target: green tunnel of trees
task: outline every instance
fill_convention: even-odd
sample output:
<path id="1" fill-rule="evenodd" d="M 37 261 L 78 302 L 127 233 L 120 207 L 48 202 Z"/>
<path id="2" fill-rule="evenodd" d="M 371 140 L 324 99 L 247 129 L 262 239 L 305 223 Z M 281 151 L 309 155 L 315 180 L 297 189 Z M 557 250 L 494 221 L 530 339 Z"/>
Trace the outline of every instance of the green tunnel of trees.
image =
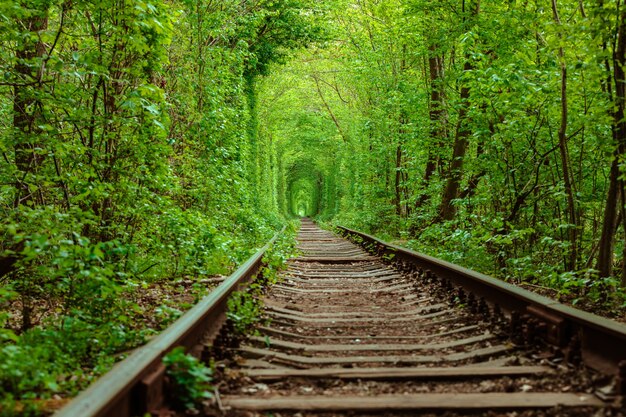
<path id="1" fill-rule="evenodd" d="M 626 272 L 626 192 L 624 180 L 626 147 L 626 7 L 619 0 L 103 0 L 99 1 L 23 0 L 0 2 L 0 353 L 0 398 L 5 401 L 75 392 L 112 364 L 116 354 L 138 345 L 149 336 L 145 317 L 174 317 L 181 312 L 165 300 L 155 300 L 158 310 L 143 301 L 145 294 L 164 285 L 187 285 L 184 290 L 199 296 L 206 277 L 230 272 L 292 218 L 307 215 L 326 225 L 342 224 L 397 241 L 401 244 L 608 314 L 624 315 Z"/>
<path id="2" fill-rule="evenodd" d="M 307 217 L 314 217 L 319 214 L 320 206 L 320 199 L 322 192 L 323 177 L 310 162 L 305 163 L 298 163 L 288 169 L 287 176 L 288 214 L 292 216 Z"/>

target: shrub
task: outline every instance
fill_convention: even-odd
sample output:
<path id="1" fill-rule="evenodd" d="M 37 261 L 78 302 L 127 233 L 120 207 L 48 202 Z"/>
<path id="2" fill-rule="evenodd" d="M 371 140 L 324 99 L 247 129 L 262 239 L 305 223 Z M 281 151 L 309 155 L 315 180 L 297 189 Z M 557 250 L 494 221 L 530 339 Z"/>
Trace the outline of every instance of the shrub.
<path id="1" fill-rule="evenodd" d="M 183 347 L 177 347 L 170 352 L 163 358 L 163 362 L 166 367 L 166 374 L 168 378 L 170 400 L 173 406 L 179 409 L 193 409 L 198 407 L 202 401 L 211 398 L 213 389 L 211 384 L 212 378 L 212 370 L 207 367 L 196 358 L 190 355 L 186 354 Z"/>

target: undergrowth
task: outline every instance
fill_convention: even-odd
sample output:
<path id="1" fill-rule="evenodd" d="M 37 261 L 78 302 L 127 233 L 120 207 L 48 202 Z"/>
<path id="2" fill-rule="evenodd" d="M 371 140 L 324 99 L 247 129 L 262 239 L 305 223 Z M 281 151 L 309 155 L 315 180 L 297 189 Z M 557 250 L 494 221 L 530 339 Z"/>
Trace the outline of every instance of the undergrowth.
<path id="1" fill-rule="evenodd" d="M 213 371 L 196 358 L 190 355 L 186 354 L 183 347 L 179 347 L 174 349 L 163 358 L 163 362 L 166 367 L 166 374 L 168 378 L 167 387 L 167 394 L 170 402 L 177 410 L 187 410 L 198 409 L 202 401 L 211 398 L 213 389 L 211 385 Z"/>
<path id="2" fill-rule="evenodd" d="M 257 332 L 256 327 L 263 322 L 263 305 L 261 297 L 268 288 L 279 280 L 279 273 L 286 265 L 286 261 L 295 254 L 297 223 L 293 222 L 287 225 L 286 229 L 266 252 L 262 260 L 263 266 L 251 284 L 242 291 L 237 291 L 230 295 L 228 302 L 227 318 L 228 322 L 227 328 L 231 328 L 234 334 L 229 334 L 228 337 L 235 340 Z M 180 410 L 191 410 L 198 409 L 202 402 L 211 397 L 211 392 L 215 389 L 211 386 L 212 376 L 212 368 L 207 367 L 195 358 L 186 354 L 182 348 L 177 348 L 170 352 L 164 359 L 171 391 L 169 395 L 173 405 Z"/>
<path id="3" fill-rule="evenodd" d="M 12 288 L 0 286 L 0 417 L 48 415 L 51 408 L 58 408 L 110 369 L 116 361 L 123 359 L 131 350 L 143 344 L 178 318 L 216 285 L 208 283 L 207 274 L 198 269 L 197 273 L 151 281 L 147 271 L 143 276 L 120 276 L 116 270 L 108 270 L 108 262 L 99 262 L 98 257 L 110 257 L 118 254 L 92 249 L 88 241 L 82 241 L 84 248 L 70 252 L 57 251 L 49 256 L 74 257 L 58 265 L 69 265 L 85 276 L 82 281 L 72 281 L 57 271 L 54 279 L 68 279 L 66 293 L 51 293 L 44 287 L 34 288 L 43 295 L 32 307 L 33 326 L 23 332 L 15 318 L 23 307 Z M 237 263 L 251 254 L 255 248 L 247 247 L 238 251 Z M 278 249 L 268 260 L 272 263 L 282 256 Z M 267 276 L 273 274 L 273 269 L 268 269 Z M 67 302 L 70 295 L 72 303 Z M 282 244 L 280 239 L 277 248 Z"/>
<path id="4" fill-rule="evenodd" d="M 527 237 L 528 230 L 514 230 L 507 234 L 492 234 L 487 228 L 476 227 L 469 229 L 462 229 L 454 222 L 440 224 L 434 224 L 419 231 L 419 238 L 410 238 L 406 233 L 392 234 L 382 231 L 374 232 L 377 237 L 387 241 L 503 280 L 584 310 L 611 318 L 626 321 L 626 290 L 616 278 L 600 278 L 595 270 L 588 268 L 572 272 L 563 272 L 561 262 L 564 251 L 562 247 L 546 238 L 542 239 L 531 255 L 519 249 L 518 241 Z M 363 243 L 359 236 L 353 238 L 354 243 Z"/>
<path id="5" fill-rule="evenodd" d="M 285 268 L 287 260 L 296 255 L 296 236 L 298 228 L 297 222 L 291 222 L 265 254 L 263 260 L 264 265 L 254 281 L 243 291 L 238 291 L 232 294 L 228 301 L 228 311 L 227 316 L 234 330 L 239 337 L 255 332 L 255 327 L 263 322 L 262 314 L 263 306 L 261 297 L 270 286 L 278 282 L 279 278 L 279 272 Z"/>

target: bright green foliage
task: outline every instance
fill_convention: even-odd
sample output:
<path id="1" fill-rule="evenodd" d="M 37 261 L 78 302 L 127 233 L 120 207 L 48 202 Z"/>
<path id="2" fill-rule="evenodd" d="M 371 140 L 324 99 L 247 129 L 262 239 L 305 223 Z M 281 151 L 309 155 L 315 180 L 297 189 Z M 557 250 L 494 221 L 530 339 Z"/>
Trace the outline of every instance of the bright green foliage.
<path id="1" fill-rule="evenodd" d="M 259 276 L 257 277 L 256 281 L 262 288 L 266 288 L 271 285 L 275 284 L 279 280 L 278 273 L 286 268 L 288 259 L 297 256 L 296 244 L 297 242 L 296 238 L 299 227 L 298 221 L 289 221 L 283 232 L 264 255 L 263 260 L 264 265 Z"/>
<path id="2" fill-rule="evenodd" d="M 134 323 L 149 309 L 139 303 L 141 290 L 169 281 L 192 280 L 195 298 L 207 290 L 197 286 L 206 275 L 227 273 L 269 239 L 288 217 L 307 215 L 329 223 L 340 223 L 401 241 L 405 245 L 506 279 L 542 287 L 591 307 L 623 304 L 626 275 L 626 197 L 623 162 L 626 158 L 625 79 L 626 17 L 618 1 L 377 0 L 222 0 L 140 0 L 84 2 L 24 0 L 0 3 L 0 364 L 18 373 L 0 373 L 0 397 L 13 400 L 75 393 L 113 361 L 115 354 L 142 343 L 149 331 Z M 154 326 L 161 329 L 182 313 L 185 307 L 159 301 Z M 275 253 L 257 290 L 276 279 L 275 270 L 285 256 Z M 240 295 L 238 316 L 254 317 L 259 310 Z M 19 375 L 33 375 L 29 383 L 17 383 Z M 50 347 L 53 340 L 68 340 L 67 346 Z M 59 357 L 57 372 L 46 362 Z"/>
<path id="3" fill-rule="evenodd" d="M 268 72 L 272 64 L 285 61 L 293 51 L 326 36 L 323 21 L 326 8 L 311 0 L 246 1 L 146 1 L 142 0 L 85 2 L 26 0 L 0 4 L 0 256 L 0 367 L 14 371 L 0 374 L 0 398 L 48 398 L 53 394 L 72 395 L 113 362 L 114 355 L 142 343 L 148 330 L 136 327 L 134 318 L 150 310 L 137 302 L 140 291 L 165 281 L 198 280 L 213 274 L 226 274 L 264 244 L 285 221 L 277 209 L 277 158 L 273 141 L 259 137 L 256 80 Z M 165 326 L 182 313 L 184 307 L 164 304 L 156 310 L 155 327 Z M 17 383 L 20 376 L 33 374 L 30 383 Z M 53 349 L 51 340 L 65 341 Z"/>
<path id="4" fill-rule="evenodd" d="M 590 309 L 608 300 L 623 304 L 619 279 L 599 279 L 596 272 L 600 242 L 612 242 L 612 273 L 618 277 L 624 264 L 623 203 L 609 202 L 612 160 L 622 164 L 625 140 L 617 138 L 615 109 L 618 102 L 614 69 L 623 65 L 613 61 L 617 41 L 614 35 L 622 18 L 614 1 L 555 2 L 561 23 L 556 22 L 550 2 L 444 1 L 423 0 L 343 1 L 333 13 L 334 41 L 307 51 L 259 83 L 261 137 L 272 137 L 281 162 L 277 201 L 283 213 L 307 215 L 395 239 L 413 248 L 506 279 L 554 289 L 571 300 L 588 300 Z M 563 68 L 567 71 L 566 86 L 567 106 L 564 147 L 559 141 L 559 131 L 563 124 L 562 90 Z M 619 204 L 611 223 L 617 226 L 607 235 L 602 231 L 610 207 Z M 454 190 L 448 205 L 443 198 L 448 190 Z"/>
<path id="5" fill-rule="evenodd" d="M 166 374 L 168 378 L 168 396 L 172 402 L 173 406 L 183 410 L 198 408 L 203 400 L 210 399 L 212 396 L 213 388 L 210 384 L 212 380 L 212 370 L 206 366 L 196 358 L 185 353 L 184 348 L 178 347 L 169 352 L 162 360 L 166 368 Z"/>
<path id="6" fill-rule="evenodd" d="M 242 336 L 248 334 L 255 326 L 261 322 L 262 318 L 263 306 L 261 301 L 258 297 L 258 287 L 254 286 L 250 291 L 239 291 L 232 294 L 228 301 L 228 311 L 227 316 L 231 323 L 236 334 Z"/>
<path id="7" fill-rule="evenodd" d="M 278 272 L 286 267 L 286 261 L 295 255 L 295 251 L 297 226 L 297 222 L 290 222 L 285 230 L 268 250 L 264 256 L 263 261 L 264 266 L 252 284 L 247 287 L 245 291 L 238 291 L 232 294 L 228 300 L 228 309 L 227 316 L 233 327 L 236 334 L 240 336 L 245 336 L 255 329 L 262 321 L 263 305 L 261 297 L 268 286 L 278 282 Z"/>
<path id="8" fill-rule="evenodd" d="M 41 398 L 43 393 L 54 394 L 68 392 L 77 392 L 111 367 L 115 358 L 114 354 L 134 346 L 137 342 L 138 335 L 121 322 L 112 321 L 104 324 L 91 324 L 77 317 L 65 319 L 61 328 L 34 329 L 24 334 L 14 343 L 3 343 L 0 347 L 0 382 L 2 411 L 1 415 L 11 415 L 17 400 L 23 405 L 30 406 L 36 415 L 39 408 L 34 400 Z"/>

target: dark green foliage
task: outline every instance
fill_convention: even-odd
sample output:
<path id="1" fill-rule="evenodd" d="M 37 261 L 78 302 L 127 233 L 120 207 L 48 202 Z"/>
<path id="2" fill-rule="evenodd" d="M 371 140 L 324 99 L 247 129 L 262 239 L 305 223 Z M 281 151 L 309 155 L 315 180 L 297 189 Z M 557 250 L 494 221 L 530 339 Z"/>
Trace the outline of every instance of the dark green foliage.
<path id="1" fill-rule="evenodd" d="M 210 384 L 212 380 L 212 370 L 204 365 L 196 358 L 185 353 L 184 348 L 180 347 L 174 349 L 163 358 L 163 362 L 166 367 L 166 374 L 168 378 L 168 397 L 174 406 L 181 410 L 186 410 L 198 408 L 203 400 L 210 399 L 212 396 L 213 388 Z"/>

